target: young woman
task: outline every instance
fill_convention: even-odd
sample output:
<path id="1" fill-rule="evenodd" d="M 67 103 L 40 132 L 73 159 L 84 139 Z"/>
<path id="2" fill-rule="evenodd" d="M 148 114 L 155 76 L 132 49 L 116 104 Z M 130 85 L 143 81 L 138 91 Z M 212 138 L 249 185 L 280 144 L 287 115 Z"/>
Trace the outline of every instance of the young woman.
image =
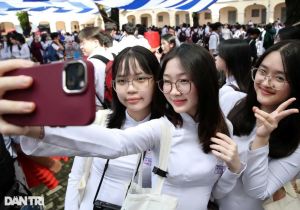
<path id="1" fill-rule="evenodd" d="M 241 158 L 247 160 L 247 168 L 235 187 L 229 194 L 218 201 L 221 209 L 263 210 L 262 206 L 263 200 L 269 197 L 286 183 L 294 178 L 300 170 L 300 130 L 299 132 L 300 118 L 299 112 L 300 106 L 300 71 L 299 73 L 300 41 L 282 41 L 271 47 L 260 57 L 254 69 L 252 69 L 252 77 L 253 81 L 250 85 L 248 95 L 237 103 L 228 115 L 228 119 L 233 123 L 234 131 L 234 136 L 233 138 L 238 145 L 241 153 Z M 221 104 L 233 99 L 230 96 L 221 101 Z"/>
<path id="2" fill-rule="evenodd" d="M 153 167 L 158 165 L 162 124 L 166 123 L 171 128 L 172 140 L 168 164 L 168 175 L 164 182 L 162 192 L 178 199 L 177 210 L 206 210 L 212 189 L 218 195 L 229 192 L 245 166 L 240 162 L 235 143 L 220 132 L 229 135 L 229 130 L 219 106 L 218 97 L 217 71 L 213 59 L 206 49 L 192 44 L 183 44 L 169 53 L 165 59 L 160 73 L 158 85 L 164 96 L 165 117 L 152 120 L 124 130 L 116 129 L 110 129 L 95 125 L 80 127 L 55 128 L 47 127 L 19 127 L 8 124 L 0 116 L 0 131 L 10 134 L 24 134 L 36 138 L 40 136 L 43 140 L 37 140 L 22 136 L 21 142 L 24 146 L 29 144 L 33 147 L 34 142 L 37 146 L 42 142 L 61 146 L 65 148 L 69 148 L 76 153 L 83 155 L 90 155 L 105 158 L 112 158 L 139 153 L 151 149 L 153 156 Z M 2 104 L 0 99 L 0 113 L 25 113 L 31 112 L 30 107 L 35 108 L 32 103 L 8 101 L 16 106 L 9 111 L 6 103 Z M 0 80 L 10 79 L 15 81 L 11 89 L 21 88 L 30 84 L 30 79 L 22 85 L 22 78 L 13 78 L 5 77 Z M 135 103 L 142 98 L 131 98 L 130 102 Z M 0 89 L 5 92 L 10 86 L 5 86 Z M 153 173 L 152 186 L 155 186 L 155 177 Z M 23 105 L 29 106 L 29 110 L 24 109 Z M 120 82 L 126 84 L 126 79 Z M 153 100 L 160 100 L 158 97 Z M 44 133 L 44 138 L 40 135 Z M 224 161 L 227 166 L 223 165 Z"/>
<path id="3" fill-rule="evenodd" d="M 94 67 L 95 77 L 95 88 L 97 96 L 96 101 L 97 109 L 102 109 L 104 101 L 105 79 L 105 72 L 106 64 L 101 60 L 95 57 L 100 55 L 109 60 L 114 60 L 113 55 L 109 52 L 108 48 L 112 43 L 112 38 L 105 33 L 98 27 L 86 27 L 80 31 L 78 37 L 80 41 L 80 48 L 84 56 L 87 56 L 87 60 L 88 60 L 92 63 Z"/>
<path id="4" fill-rule="evenodd" d="M 243 97 L 247 91 L 249 83 L 251 79 L 250 73 L 251 67 L 251 60 L 250 49 L 249 45 L 246 41 L 238 39 L 228 39 L 230 40 L 225 40 L 220 43 L 219 48 L 219 54 L 215 57 L 216 61 L 216 67 L 220 73 L 224 73 L 226 80 L 225 84 L 221 87 L 219 91 L 219 96 L 221 102 L 223 97 L 227 93 L 231 91 L 238 91 L 240 96 Z M 230 110 L 226 109 L 223 105 L 223 110 L 225 112 L 226 116 Z M 230 108 L 234 104 L 227 103 Z"/>
<path id="5" fill-rule="evenodd" d="M 158 50 L 155 54 L 156 56 L 159 61 L 160 62 L 164 56 L 168 53 L 173 49 L 176 48 L 176 36 L 174 36 L 170 34 L 166 34 L 161 37 L 161 46 L 162 52 L 158 52 Z"/>
<path id="6" fill-rule="evenodd" d="M 114 93 L 113 98 L 113 106 L 107 122 L 107 128 L 117 128 L 125 129 L 162 116 L 161 112 L 160 101 L 152 101 L 152 98 L 158 98 L 159 91 L 155 83 L 158 77 L 158 73 L 160 70 L 160 66 L 156 58 L 150 51 L 143 47 L 136 46 L 131 48 L 126 48 L 114 59 L 115 65 L 112 72 Z M 92 164 L 83 197 L 81 202 L 79 198 L 79 193 L 78 186 L 81 178 L 84 172 L 84 164 L 86 159 L 82 157 L 75 157 L 71 173 L 69 175 L 67 191 L 65 201 L 65 209 L 75 210 L 82 209 L 93 209 L 93 201 L 98 186 L 105 168 L 106 159 L 94 158 Z M 139 155 L 136 154 L 109 160 L 108 167 L 98 194 L 97 199 L 98 200 L 116 205 L 121 206 L 126 192 L 125 186 L 131 179 L 136 167 L 137 159 Z M 144 169 L 151 168 L 151 157 L 149 152 L 144 160 Z M 152 173 L 148 170 L 148 176 Z"/>

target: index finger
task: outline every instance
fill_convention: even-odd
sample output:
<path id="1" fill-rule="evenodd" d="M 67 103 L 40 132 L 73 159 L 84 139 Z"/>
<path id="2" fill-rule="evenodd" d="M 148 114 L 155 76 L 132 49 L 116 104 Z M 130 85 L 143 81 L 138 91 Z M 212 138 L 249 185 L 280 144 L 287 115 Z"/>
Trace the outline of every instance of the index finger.
<path id="1" fill-rule="evenodd" d="M 217 131 L 216 136 L 225 141 L 229 144 L 232 145 L 234 142 L 230 137 L 222 133 L 218 132 Z"/>
<path id="2" fill-rule="evenodd" d="M 291 98 L 280 104 L 276 110 L 278 112 L 280 112 L 286 109 L 290 104 L 296 100 L 296 98 L 294 97 L 292 98 Z"/>
<path id="3" fill-rule="evenodd" d="M 8 59 L 10 60 L 1 61 L 0 64 L 0 74 L 1 76 L 7 72 L 11 71 L 18 68 L 24 68 L 31 67 L 35 65 L 38 65 L 33 62 L 28 60 L 18 59 Z"/>

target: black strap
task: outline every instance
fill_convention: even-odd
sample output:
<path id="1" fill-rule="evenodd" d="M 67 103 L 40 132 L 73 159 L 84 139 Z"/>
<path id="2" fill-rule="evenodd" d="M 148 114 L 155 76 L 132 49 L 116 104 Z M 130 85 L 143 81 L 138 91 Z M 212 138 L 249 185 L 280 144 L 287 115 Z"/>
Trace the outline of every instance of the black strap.
<path id="1" fill-rule="evenodd" d="M 91 57 L 89 58 L 94 58 L 100 60 L 107 65 L 107 64 L 110 60 L 105 57 L 101 55 L 97 55 L 99 54 L 95 55 L 94 55 Z"/>
<path id="2" fill-rule="evenodd" d="M 99 184 L 97 189 L 96 194 L 94 198 L 93 203 L 94 204 L 98 195 L 100 189 L 104 178 L 106 172 L 109 164 L 109 160 L 108 158 L 104 167 L 103 173 Z"/>
<path id="3" fill-rule="evenodd" d="M 165 171 L 155 166 L 154 167 L 152 171 L 153 173 L 162 177 L 167 177 L 168 172 Z"/>
<path id="4" fill-rule="evenodd" d="M 89 58 L 94 58 L 99 60 L 106 64 L 107 65 L 110 60 L 103 56 L 98 54 L 95 54 L 97 55 L 93 55 L 93 56 Z M 106 109 L 109 107 L 104 103 L 106 102 L 102 101 L 98 94 L 96 92 L 96 96 L 99 101 L 104 109 Z"/>
<path id="5" fill-rule="evenodd" d="M 227 85 L 232 88 L 236 91 L 240 91 L 240 89 L 236 86 L 232 84 Z"/>
<path id="6" fill-rule="evenodd" d="M 140 158 L 135 171 L 134 178 L 137 176 L 139 167 L 140 167 L 142 157 L 140 157 Z M 132 181 L 133 180 L 131 180 L 128 186 L 125 197 L 126 197 L 130 188 Z M 143 161 L 146 155 L 146 151 L 144 151 L 143 156 Z"/>

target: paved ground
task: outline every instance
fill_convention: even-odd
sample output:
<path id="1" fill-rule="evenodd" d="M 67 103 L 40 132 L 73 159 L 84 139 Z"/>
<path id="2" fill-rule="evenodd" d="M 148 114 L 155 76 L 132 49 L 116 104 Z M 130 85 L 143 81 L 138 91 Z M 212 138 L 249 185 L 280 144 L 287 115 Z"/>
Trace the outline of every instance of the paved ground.
<path id="1" fill-rule="evenodd" d="M 50 190 L 44 186 L 41 185 L 41 186 L 31 189 L 34 195 L 39 196 L 41 195 L 44 196 L 45 208 L 45 210 L 63 210 L 64 208 L 64 201 L 67 183 L 68 177 L 68 175 L 70 171 L 72 166 L 73 160 L 71 157 L 67 163 L 66 161 L 66 163 L 62 161 L 63 165 L 62 169 L 57 175 L 56 173 L 56 177 L 59 181 L 59 185 L 55 188 L 56 189 Z"/>

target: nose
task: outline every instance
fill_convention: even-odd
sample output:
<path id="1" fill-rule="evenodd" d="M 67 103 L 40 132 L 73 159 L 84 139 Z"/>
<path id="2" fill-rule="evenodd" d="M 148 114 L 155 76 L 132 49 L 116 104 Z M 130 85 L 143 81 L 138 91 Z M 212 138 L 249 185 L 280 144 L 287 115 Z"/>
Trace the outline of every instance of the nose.
<path id="1" fill-rule="evenodd" d="M 263 79 L 262 84 L 265 84 L 265 81 L 267 85 L 271 87 L 272 87 L 272 77 L 270 76 L 265 76 L 264 81 Z"/>
<path id="2" fill-rule="evenodd" d="M 175 83 L 172 83 L 170 94 L 171 95 L 181 95 L 181 94 L 178 90 Z"/>
<path id="3" fill-rule="evenodd" d="M 136 90 L 136 89 L 133 83 L 133 80 L 129 80 L 131 81 L 127 81 L 127 92 L 137 91 Z"/>

